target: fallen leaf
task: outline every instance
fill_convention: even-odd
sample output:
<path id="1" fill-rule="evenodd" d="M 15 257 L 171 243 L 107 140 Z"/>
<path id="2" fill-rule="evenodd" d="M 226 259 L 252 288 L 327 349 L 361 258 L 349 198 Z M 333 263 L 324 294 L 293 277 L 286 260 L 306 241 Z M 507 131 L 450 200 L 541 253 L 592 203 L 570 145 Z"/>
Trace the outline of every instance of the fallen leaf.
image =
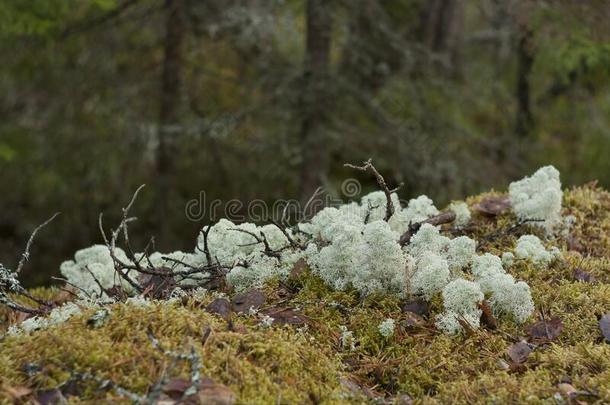
<path id="1" fill-rule="evenodd" d="M 414 403 L 412 398 L 407 394 L 402 393 L 404 394 L 398 394 L 393 403 L 395 405 L 411 405 Z"/>
<path id="2" fill-rule="evenodd" d="M 308 318 L 303 315 L 297 313 L 291 308 L 272 308 L 262 312 L 266 315 L 273 318 L 273 324 L 289 324 L 294 325 L 303 324 L 307 322 Z"/>
<path id="3" fill-rule="evenodd" d="M 378 399 L 382 396 L 373 390 L 350 379 L 346 378 L 341 378 L 340 383 L 343 388 L 350 393 L 355 396 L 362 396 L 373 400 Z"/>
<path id="4" fill-rule="evenodd" d="M 561 333 L 563 328 L 563 323 L 561 319 L 557 317 L 555 317 L 549 320 L 542 320 L 535 323 L 528 328 L 527 331 L 532 340 L 536 342 L 546 342 L 555 340 Z"/>
<path id="5" fill-rule="evenodd" d="M 118 302 L 122 302 L 126 300 L 128 297 L 128 295 L 119 284 L 105 290 L 105 293 L 111 298 Z"/>
<path id="6" fill-rule="evenodd" d="M 163 392 L 168 395 L 168 397 L 174 400 L 180 400 L 184 394 L 185 391 L 191 386 L 191 382 L 183 378 L 174 378 L 169 381 L 163 388 Z"/>
<path id="7" fill-rule="evenodd" d="M 55 388 L 55 389 L 44 390 L 36 392 L 35 397 L 36 395 L 36 401 L 41 405 L 50 405 L 61 404 L 66 403 L 66 399 L 63 395 L 61 391 Z"/>
<path id="8" fill-rule="evenodd" d="M 165 273 L 166 274 L 154 275 L 142 273 L 138 276 L 138 282 L 144 289 L 143 295 L 152 299 L 167 299 L 171 293 L 176 288 L 177 284 L 174 278 L 171 274 L 172 270 L 168 268 L 158 268 L 154 270 Z"/>
<path id="9" fill-rule="evenodd" d="M 206 312 L 217 314 L 226 320 L 230 320 L 231 310 L 231 304 L 227 299 L 223 298 L 215 298 L 206 308 Z"/>
<path id="10" fill-rule="evenodd" d="M 499 215 L 508 210 L 511 206 L 508 196 L 491 196 L 482 200 L 477 204 L 474 205 L 474 209 L 484 215 L 489 217 L 493 217 Z"/>
<path id="11" fill-rule="evenodd" d="M 487 300 L 484 300 L 478 305 L 482 312 L 481 317 L 481 323 L 486 326 L 490 329 L 493 330 L 497 328 L 497 321 L 493 314 L 493 312 Z"/>
<path id="12" fill-rule="evenodd" d="M 415 313 L 411 312 L 405 312 L 404 317 L 406 318 L 400 322 L 400 325 L 404 327 L 406 329 L 411 329 L 419 327 L 425 325 L 426 321 L 422 317 Z"/>
<path id="13" fill-rule="evenodd" d="M 565 396 L 570 397 L 574 396 L 577 392 L 577 391 L 574 386 L 568 383 L 561 383 L 557 385 L 557 387 L 561 393 Z"/>
<path id="14" fill-rule="evenodd" d="M 248 291 L 244 293 L 238 294 L 233 298 L 233 310 L 238 313 L 247 313 L 251 309 L 258 310 L 261 306 L 265 304 L 267 298 L 264 292 L 256 289 Z"/>
<path id="15" fill-rule="evenodd" d="M 529 355 L 533 350 L 532 346 L 528 342 L 522 341 L 512 345 L 508 348 L 507 353 L 513 364 L 518 365 L 524 364 Z"/>
<path id="16" fill-rule="evenodd" d="M 409 312 L 424 317 L 428 315 L 429 311 L 429 306 L 427 301 L 418 299 L 405 302 L 400 305 L 402 312 Z"/>
<path id="17" fill-rule="evenodd" d="M 236 396 L 231 389 L 224 385 L 215 383 L 212 379 L 203 379 L 200 384 L 197 396 L 201 405 L 233 405 L 236 401 Z"/>
<path id="18" fill-rule="evenodd" d="M 576 268 L 574 271 L 573 276 L 574 280 L 588 283 L 592 283 L 596 281 L 594 276 L 580 268 Z"/>
<path id="19" fill-rule="evenodd" d="M 30 395 L 33 391 L 31 388 L 24 386 L 7 386 L 3 387 L 4 391 L 9 394 L 9 396 L 16 400 L 17 400 L 26 396 Z"/>
<path id="20" fill-rule="evenodd" d="M 567 238 L 567 244 L 568 250 L 573 251 L 580 252 L 584 252 L 583 246 L 580 242 L 573 234 L 569 234 Z"/>
<path id="21" fill-rule="evenodd" d="M 506 370 L 505 371 L 510 369 L 510 365 L 505 361 L 502 359 L 498 359 L 496 363 L 497 367 L 502 370 Z"/>
<path id="22" fill-rule="evenodd" d="M 599 322 L 599 326 L 602 333 L 606 341 L 606 342 L 610 343 L 610 313 L 607 314 L 603 316 L 602 316 Z"/>
<path id="23" fill-rule="evenodd" d="M 304 258 L 300 258 L 297 262 L 295 262 L 289 274 L 289 278 L 292 279 L 298 279 L 305 271 L 308 267 L 306 260 Z"/>

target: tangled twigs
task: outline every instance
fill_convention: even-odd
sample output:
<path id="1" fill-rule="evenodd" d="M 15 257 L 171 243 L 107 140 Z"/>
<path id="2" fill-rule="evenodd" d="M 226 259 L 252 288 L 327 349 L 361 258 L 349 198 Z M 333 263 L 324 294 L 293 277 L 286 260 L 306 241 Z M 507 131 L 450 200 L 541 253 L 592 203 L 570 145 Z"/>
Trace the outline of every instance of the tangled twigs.
<path id="1" fill-rule="evenodd" d="M 44 227 L 57 217 L 60 213 L 56 213 L 50 218 L 35 229 L 28 240 L 26 247 L 15 271 L 11 271 L 0 264 L 0 304 L 4 305 L 13 310 L 34 315 L 38 315 L 43 314 L 49 310 L 51 303 L 42 300 L 35 297 L 22 287 L 17 277 L 30 257 L 30 250 L 37 233 Z M 37 308 L 29 307 L 18 303 L 9 297 L 9 293 L 24 297 L 40 306 Z"/>
<path id="2" fill-rule="evenodd" d="M 507 227 L 501 228 L 496 230 L 480 239 L 480 240 L 476 250 L 480 251 L 487 245 L 497 239 L 505 235 L 509 235 L 515 232 L 520 228 L 531 223 L 544 222 L 544 220 L 540 219 L 524 219 L 526 220 L 521 220 Z"/>
<path id="3" fill-rule="evenodd" d="M 358 166 L 347 163 L 343 166 L 364 172 L 369 172 L 373 174 L 379 186 L 383 191 L 386 197 L 386 213 L 384 219 L 387 222 L 391 217 L 394 213 L 394 206 L 391 199 L 391 194 L 395 192 L 402 187 L 402 183 L 397 187 L 393 189 L 389 189 L 383 177 L 377 170 L 372 163 L 372 159 L 368 159 L 368 160 L 364 162 L 362 166 Z"/>
<path id="4" fill-rule="evenodd" d="M 408 229 L 400 238 L 399 242 L 401 246 L 407 245 L 410 241 L 412 236 L 420 229 L 423 224 L 429 224 L 435 226 L 453 222 L 455 220 L 456 216 L 455 212 L 451 211 L 447 211 L 437 215 L 420 222 L 410 224 Z"/>
<path id="5" fill-rule="evenodd" d="M 229 228 L 229 230 L 241 232 L 249 235 L 253 237 L 256 241 L 254 244 L 262 243 L 264 245 L 264 249 L 263 253 L 270 257 L 274 257 L 279 259 L 281 256 L 281 250 L 276 251 L 271 248 L 265 235 L 263 232 L 260 232 L 260 237 L 253 232 L 244 229 L 236 228 Z"/>

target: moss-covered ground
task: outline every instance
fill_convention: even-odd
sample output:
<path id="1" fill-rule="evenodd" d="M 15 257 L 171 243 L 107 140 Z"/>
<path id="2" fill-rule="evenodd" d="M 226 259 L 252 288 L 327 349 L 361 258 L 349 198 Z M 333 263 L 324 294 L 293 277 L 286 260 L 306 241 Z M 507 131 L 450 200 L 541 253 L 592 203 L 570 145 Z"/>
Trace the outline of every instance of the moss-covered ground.
<path id="1" fill-rule="evenodd" d="M 144 396 L 163 375 L 190 378 L 189 362 L 175 362 L 153 346 L 147 333 L 151 332 L 165 349 L 187 353 L 193 346 L 202 361 L 201 375 L 229 388 L 240 404 L 373 403 L 456 403 L 610 403 L 610 347 L 599 329 L 599 318 L 610 311 L 610 194 L 590 184 L 564 192 L 564 214 L 577 218 L 570 233 L 547 242 L 562 249 L 563 259 L 544 270 L 520 260 L 507 271 L 530 284 L 537 309 L 531 320 L 522 326 L 501 318 L 497 330 L 483 329 L 458 336 L 445 336 L 434 328 L 434 317 L 441 309 L 440 299 L 430 302 L 430 315 L 419 318 L 401 308 L 405 301 L 391 296 L 374 295 L 361 300 L 355 292 L 334 292 L 306 270 L 286 281 L 270 283 L 265 289 L 267 300 L 257 314 L 232 314 L 230 322 L 205 310 L 215 296 L 144 306 L 113 304 L 107 322 L 96 329 L 86 323 L 96 309 L 90 309 L 59 326 L 23 335 L 4 337 L 0 345 L 0 400 L 9 403 L 22 393 L 22 401 L 31 401 L 37 392 L 62 386 L 75 373 L 87 372 Z M 516 220 L 510 210 L 493 218 L 475 213 L 470 225 L 462 233 L 481 241 L 481 251 L 499 253 L 511 249 L 520 234 L 537 231 L 526 226 L 510 229 Z M 527 337 L 527 327 L 539 319 L 560 318 L 564 326 L 559 337 L 537 345 L 524 363 L 516 367 L 506 354 L 509 347 Z M 130 402 L 113 389 L 103 389 L 95 379 L 82 381 L 78 397 L 67 397 L 73 403 L 105 403 Z M 305 319 L 305 323 L 262 325 L 263 311 L 289 307 Z M 396 334 L 384 339 L 377 330 L 378 324 L 386 318 L 396 319 Z M 355 345 L 341 343 L 341 326 L 353 333 Z M 576 268 L 596 279 L 592 282 L 575 280 Z M 49 289 L 34 292 L 50 297 L 60 294 L 59 290 Z M 471 206 L 496 192 L 468 199 Z M 4 312 L 4 329 L 15 317 Z"/>

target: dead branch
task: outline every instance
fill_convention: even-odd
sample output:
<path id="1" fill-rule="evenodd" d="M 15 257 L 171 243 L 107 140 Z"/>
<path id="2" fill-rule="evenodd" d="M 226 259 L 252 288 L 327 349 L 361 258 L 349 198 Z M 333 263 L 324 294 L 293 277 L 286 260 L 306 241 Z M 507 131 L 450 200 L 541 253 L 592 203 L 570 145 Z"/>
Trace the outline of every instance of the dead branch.
<path id="1" fill-rule="evenodd" d="M 389 189 L 384 178 L 377 170 L 374 166 L 370 157 L 367 161 L 363 162 L 363 166 L 358 166 L 347 163 L 343 166 L 364 172 L 369 172 L 374 175 L 379 187 L 381 188 L 384 193 L 386 197 L 386 213 L 384 219 L 387 223 L 391 217 L 394 213 L 394 206 L 391 199 L 391 194 L 395 192 L 402 187 L 402 183 L 398 185 L 395 189 Z"/>
<path id="2" fill-rule="evenodd" d="M 25 264 L 29 260 L 30 254 L 30 249 L 36 236 L 39 231 L 55 219 L 61 213 L 57 212 L 51 217 L 43 223 L 38 226 L 32 233 L 30 237 L 27 242 L 25 250 L 15 271 L 15 274 L 19 274 Z"/>
<path id="3" fill-rule="evenodd" d="M 271 257 L 280 258 L 281 254 L 279 253 L 285 248 L 275 251 L 271 248 L 265 235 L 261 230 L 260 237 L 253 232 L 246 230 L 238 228 L 229 228 L 228 230 L 238 231 L 249 235 L 255 238 L 256 242 L 251 245 L 262 243 L 264 247 L 263 253 Z"/>
<path id="4" fill-rule="evenodd" d="M 306 219 L 306 215 L 308 210 L 312 204 L 313 204 L 317 197 L 321 195 L 323 191 L 323 187 L 318 187 L 303 207 L 302 213 L 305 215 L 302 219 Z M 288 206 L 287 204 L 284 210 L 283 215 L 284 216 Z"/>
<path id="5" fill-rule="evenodd" d="M 50 218 L 35 229 L 29 238 L 16 270 L 12 271 L 0 264 L 0 304 L 4 305 L 13 310 L 34 315 L 40 315 L 46 313 L 53 304 L 35 297 L 24 288 L 22 286 L 18 279 L 18 275 L 25 265 L 25 263 L 29 260 L 31 247 L 38 232 L 60 214 L 56 213 Z M 24 297 L 37 304 L 39 308 L 34 308 L 19 304 L 9 297 L 9 293 Z"/>
<path id="6" fill-rule="evenodd" d="M 429 224 L 435 226 L 453 222 L 455 220 L 456 216 L 455 212 L 451 211 L 446 211 L 435 216 L 427 219 L 423 221 L 412 224 L 410 224 L 408 229 L 400 238 L 399 242 L 401 246 L 407 245 L 410 241 L 413 235 L 420 229 L 423 224 Z"/>
<path id="7" fill-rule="evenodd" d="M 272 221 L 272 224 L 276 226 L 283 234 L 285 236 L 291 247 L 302 250 L 306 249 L 305 248 L 304 246 L 296 242 L 288 232 L 286 228 L 275 221 Z"/>
<path id="8" fill-rule="evenodd" d="M 527 219 L 521 220 L 510 226 L 498 229 L 483 237 L 479 241 L 477 248 L 478 251 L 482 250 L 486 245 L 499 238 L 503 236 L 512 234 L 519 230 L 522 227 L 531 223 L 544 222 L 544 220 L 540 219 Z"/>
<path id="9" fill-rule="evenodd" d="M 197 249 L 203 252 L 206 257 L 206 262 L 207 260 L 208 265 L 212 266 L 212 260 L 211 255 L 209 250 L 208 237 L 210 231 L 212 226 L 208 225 L 206 230 L 202 229 L 200 233 L 203 237 L 203 241 L 204 245 L 202 250 L 197 244 Z"/>

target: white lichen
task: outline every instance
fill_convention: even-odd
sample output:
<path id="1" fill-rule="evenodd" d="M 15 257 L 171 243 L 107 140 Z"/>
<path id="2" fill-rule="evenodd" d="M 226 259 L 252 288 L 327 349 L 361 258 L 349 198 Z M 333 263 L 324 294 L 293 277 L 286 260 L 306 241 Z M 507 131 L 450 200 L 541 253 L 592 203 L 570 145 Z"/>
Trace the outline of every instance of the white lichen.
<path id="1" fill-rule="evenodd" d="M 343 325 L 342 325 L 340 326 L 339 327 L 341 332 L 340 343 L 342 349 L 345 350 L 354 351 L 355 349 L 355 339 L 352 331 L 349 331 L 347 327 Z"/>
<path id="2" fill-rule="evenodd" d="M 449 266 L 452 271 L 462 269 L 470 264 L 476 255 L 476 242 L 471 238 L 464 236 L 460 236 L 450 240 L 446 252 L 446 256 Z"/>
<path id="3" fill-rule="evenodd" d="M 36 316 L 28 318 L 16 326 L 10 327 L 6 334 L 15 335 L 23 333 L 27 334 L 38 330 L 42 330 L 54 326 L 59 325 L 64 323 L 74 316 L 81 314 L 82 312 L 81 308 L 76 304 L 72 302 L 69 302 L 53 309 L 46 317 L 42 316 Z"/>
<path id="4" fill-rule="evenodd" d="M 540 239 L 534 235 L 522 235 L 517 241 L 515 252 L 516 258 L 529 260 L 536 265 L 544 267 L 548 267 L 555 258 L 557 252 L 552 253 L 546 250 Z"/>
<path id="5" fill-rule="evenodd" d="M 502 265 L 506 268 L 511 268 L 514 263 L 515 257 L 513 253 L 511 252 L 504 252 L 502 255 L 501 259 Z"/>
<path id="6" fill-rule="evenodd" d="M 391 337 L 394 333 L 395 325 L 395 320 L 391 318 L 387 318 L 377 326 L 380 334 L 384 337 L 387 338 Z"/>
<path id="7" fill-rule="evenodd" d="M 511 204 L 515 213 L 520 220 L 534 220 L 541 222 L 533 222 L 543 227 L 550 233 L 561 221 L 562 195 L 560 177 L 559 172 L 552 166 L 545 166 L 536 171 L 532 176 L 526 177 L 521 180 L 511 183 L 509 187 L 509 195 Z"/>
<path id="8" fill-rule="evenodd" d="M 406 216 L 410 223 L 415 223 L 423 221 L 439 213 L 438 209 L 435 207 L 433 202 L 430 198 L 425 195 L 421 195 L 416 198 L 409 201 L 407 206 L 404 211 Z"/>
<path id="9" fill-rule="evenodd" d="M 77 287 L 80 291 L 86 295 L 104 296 L 105 295 L 100 289 L 98 283 L 105 289 L 109 289 L 115 286 L 119 285 L 128 293 L 133 291 L 133 287 L 116 272 L 113 260 L 107 247 L 102 245 L 93 245 L 93 246 L 77 251 L 74 256 L 74 260 L 69 260 L 62 263 L 60 267 L 61 274 L 67 279 L 69 283 Z M 118 260 L 124 263 L 130 263 L 124 251 L 117 247 L 114 252 Z"/>
<path id="10" fill-rule="evenodd" d="M 424 252 L 415 264 L 417 268 L 410 281 L 410 285 L 413 292 L 422 296 L 427 299 L 431 299 L 433 295 L 442 290 L 450 282 L 450 272 L 447 260 L 442 257 L 438 254 L 433 252 Z"/>
<path id="11" fill-rule="evenodd" d="M 454 224 L 457 229 L 461 229 L 467 225 L 470 221 L 471 217 L 471 213 L 466 203 L 462 201 L 456 201 L 449 204 L 449 209 L 455 213 L 456 217 L 454 221 Z"/>

